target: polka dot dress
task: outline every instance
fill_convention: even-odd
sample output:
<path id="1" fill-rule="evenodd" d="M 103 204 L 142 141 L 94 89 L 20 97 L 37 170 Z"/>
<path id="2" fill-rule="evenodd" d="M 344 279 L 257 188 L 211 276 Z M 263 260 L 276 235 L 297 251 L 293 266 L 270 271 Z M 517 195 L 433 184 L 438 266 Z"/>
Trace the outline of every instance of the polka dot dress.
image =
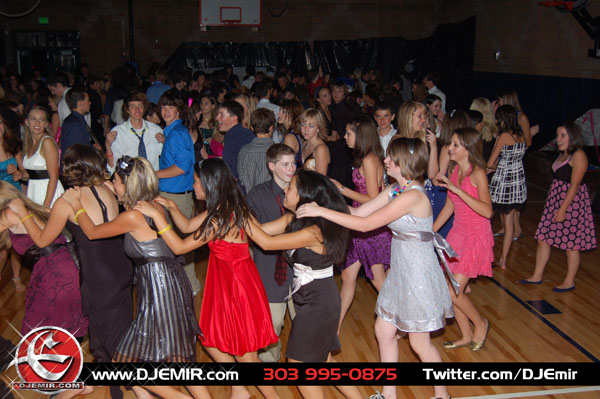
<path id="1" fill-rule="evenodd" d="M 573 200 L 567 209 L 564 222 L 553 222 L 553 217 L 563 203 L 569 188 L 572 169 L 568 159 L 563 165 L 553 166 L 554 176 L 546 201 L 540 222 L 539 222 L 535 237 L 537 240 L 541 240 L 554 247 L 565 250 L 573 250 L 582 251 L 594 249 L 597 245 L 589 195 L 586 184 L 581 184 Z"/>

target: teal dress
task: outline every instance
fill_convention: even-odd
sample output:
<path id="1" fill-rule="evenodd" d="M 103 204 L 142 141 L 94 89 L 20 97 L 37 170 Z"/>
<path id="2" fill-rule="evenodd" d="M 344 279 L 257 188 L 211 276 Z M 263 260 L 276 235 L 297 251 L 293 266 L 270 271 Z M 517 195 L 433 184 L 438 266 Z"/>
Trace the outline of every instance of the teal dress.
<path id="1" fill-rule="evenodd" d="M 14 180 L 12 175 L 7 172 L 8 165 L 12 164 L 16 167 L 18 167 L 17 164 L 16 159 L 13 157 L 1 162 L 0 163 L 0 180 L 5 181 L 12 184 L 21 192 L 21 188 L 19 182 Z"/>

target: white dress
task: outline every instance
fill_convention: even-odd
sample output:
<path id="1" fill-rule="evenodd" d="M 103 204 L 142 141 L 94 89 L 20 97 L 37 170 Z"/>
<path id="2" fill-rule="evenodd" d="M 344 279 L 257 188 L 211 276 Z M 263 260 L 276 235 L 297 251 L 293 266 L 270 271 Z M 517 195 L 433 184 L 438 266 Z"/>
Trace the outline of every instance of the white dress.
<path id="1" fill-rule="evenodd" d="M 46 195 L 47 189 L 49 182 L 49 178 L 37 179 L 30 178 L 27 190 L 27 197 L 39 204 L 43 205 Z M 54 140 L 49 136 L 44 136 L 40 141 L 40 143 L 34 154 L 30 157 L 26 155 L 23 160 L 24 169 L 28 170 L 47 171 L 46 159 L 41 155 L 40 151 L 43 140 L 47 139 Z M 50 206 L 52 206 L 56 200 L 64 193 L 64 189 L 59 179 L 57 183 L 56 189 Z"/>

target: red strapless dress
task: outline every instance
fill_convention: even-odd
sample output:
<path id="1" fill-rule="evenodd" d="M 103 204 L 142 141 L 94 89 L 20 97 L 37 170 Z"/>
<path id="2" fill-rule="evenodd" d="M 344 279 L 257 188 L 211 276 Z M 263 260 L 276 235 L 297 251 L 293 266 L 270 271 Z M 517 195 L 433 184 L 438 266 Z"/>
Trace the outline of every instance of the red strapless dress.
<path id="1" fill-rule="evenodd" d="M 274 332 L 270 310 L 265 290 L 255 265 L 250 255 L 247 243 L 233 243 L 221 240 L 217 240 L 209 243 L 210 254 L 199 324 L 204 336 L 202 344 L 207 347 L 214 347 L 225 353 L 238 356 L 264 348 L 278 341 L 278 337 Z"/>

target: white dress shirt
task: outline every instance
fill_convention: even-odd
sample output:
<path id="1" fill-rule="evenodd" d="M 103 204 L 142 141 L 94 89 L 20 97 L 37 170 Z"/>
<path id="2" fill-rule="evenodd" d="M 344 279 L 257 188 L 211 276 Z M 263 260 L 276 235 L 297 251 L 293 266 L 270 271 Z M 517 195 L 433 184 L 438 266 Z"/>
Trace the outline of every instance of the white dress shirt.
<path id="1" fill-rule="evenodd" d="M 384 151 L 384 155 L 387 156 L 387 148 L 392 138 L 397 132 L 397 131 L 392 125 L 391 128 L 389 132 L 384 136 L 379 135 L 379 139 Z M 378 129 L 378 134 L 379 132 L 379 127 Z"/>
<path id="2" fill-rule="evenodd" d="M 258 103 L 256 107 L 257 109 L 261 108 L 265 108 L 270 110 L 274 113 L 276 122 L 277 124 L 278 118 L 278 114 L 281 108 L 277 105 L 272 103 L 267 99 L 263 98 Z"/>
<path id="3" fill-rule="evenodd" d="M 139 140 L 131 130 L 133 127 L 129 119 L 123 123 L 114 127 L 112 130 L 117 132 L 117 136 L 115 140 L 111 145 L 115 166 L 117 161 L 121 156 L 126 155 L 133 157 L 138 156 Z M 143 139 L 147 155 L 147 159 L 152 165 L 155 171 L 159 169 L 159 157 L 162 151 L 163 143 L 159 143 L 155 137 L 157 133 L 162 133 L 162 129 L 154 123 L 143 120 L 143 124 L 141 129 L 134 129 L 138 135 L 145 129 Z M 112 173 L 115 168 L 109 166 L 108 170 Z"/>

